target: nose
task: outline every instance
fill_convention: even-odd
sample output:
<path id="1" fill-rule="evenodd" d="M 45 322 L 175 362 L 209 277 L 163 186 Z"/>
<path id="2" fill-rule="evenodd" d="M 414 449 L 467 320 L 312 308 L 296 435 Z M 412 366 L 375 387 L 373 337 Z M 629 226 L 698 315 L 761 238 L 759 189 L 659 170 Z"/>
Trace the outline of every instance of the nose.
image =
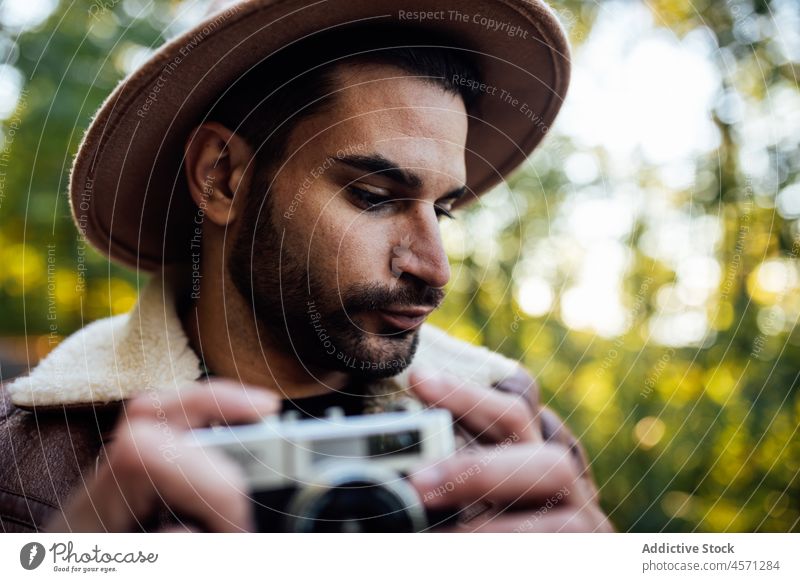
<path id="1" fill-rule="evenodd" d="M 410 220 L 404 223 L 407 232 L 399 232 L 401 238 L 392 249 L 391 272 L 397 278 L 404 272 L 421 280 L 430 287 L 441 288 L 447 284 L 451 275 L 449 261 L 442 243 L 439 221 L 433 204 L 420 201 L 414 205 Z"/>

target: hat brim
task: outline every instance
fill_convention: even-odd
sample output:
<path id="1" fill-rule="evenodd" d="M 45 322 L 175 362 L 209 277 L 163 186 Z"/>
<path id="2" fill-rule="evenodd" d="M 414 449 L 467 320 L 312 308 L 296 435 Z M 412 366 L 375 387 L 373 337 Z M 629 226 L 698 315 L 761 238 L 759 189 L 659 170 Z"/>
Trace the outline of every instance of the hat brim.
<path id="1" fill-rule="evenodd" d="M 99 109 L 82 140 L 72 168 L 70 180 L 70 197 L 74 220 L 89 242 L 113 261 L 149 272 L 189 258 L 188 248 L 196 225 L 182 167 L 185 141 L 193 127 L 201 121 L 220 94 L 245 72 L 284 46 L 323 30 L 356 23 L 385 22 L 410 23 L 453 38 L 476 58 L 485 86 L 478 98 L 479 115 L 470 117 L 466 147 L 467 187 L 476 197 L 496 185 L 524 161 L 547 133 L 565 98 L 570 76 L 569 47 L 563 29 L 549 7 L 537 0 L 439 0 L 434 8 L 424 0 L 346 0 L 320 0 L 250 0 L 224 9 L 160 48 L 144 65 L 119 84 Z M 408 15 L 436 10 L 444 18 L 419 21 Z"/>

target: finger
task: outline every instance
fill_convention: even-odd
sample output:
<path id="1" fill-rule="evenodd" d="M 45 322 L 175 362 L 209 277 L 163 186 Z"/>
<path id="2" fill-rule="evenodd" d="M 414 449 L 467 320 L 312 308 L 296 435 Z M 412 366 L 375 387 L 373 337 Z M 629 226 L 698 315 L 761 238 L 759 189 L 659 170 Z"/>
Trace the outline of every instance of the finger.
<path id="1" fill-rule="evenodd" d="M 205 524 L 207 531 L 218 532 L 245 532 L 254 530 L 251 505 L 246 482 L 238 466 L 216 451 L 208 451 L 197 448 L 186 447 L 178 462 L 178 474 L 158 470 L 165 468 L 158 464 L 152 474 L 153 481 L 158 483 L 157 491 L 160 498 L 178 515 Z"/>
<path id="2" fill-rule="evenodd" d="M 504 449 L 485 447 L 476 450 L 474 454 L 461 454 L 450 457 L 413 473 L 409 476 L 412 483 L 417 489 L 425 505 L 429 507 L 455 507 L 486 499 L 507 506 L 513 504 L 541 504 L 560 497 L 560 502 L 580 505 L 586 501 L 585 491 L 578 481 L 578 469 L 567 448 L 554 444 L 527 444 L 508 447 Z"/>
<path id="3" fill-rule="evenodd" d="M 177 514 L 204 524 L 209 531 L 225 532 L 250 531 L 253 527 L 250 505 L 245 480 L 237 465 L 218 453 L 175 442 L 168 456 L 162 449 L 165 437 L 148 421 L 138 420 L 129 423 L 126 430 L 122 432 L 109 459 L 109 463 L 103 470 L 96 490 L 108 492 L 98 516 L 105 531 L 128 531 L 146 518 L 160 501 Z"/>
<path id="4" fill-rule="evenodd" d="M 196 383 L 177 392 L 141 395 L 125 404 L 125 413 L 128 419 L 148 419 L 161 423 L 166 423 L 176 429 L 184 429 L 208 426 L 213 423 L 235 424 L 256 422 L 267 415 L 280 411 L 280 397 L 262 388 L 244 385 L 228 380 L 217 380 L 209 383 Z"/>
<path id="5" fill-rule="evenodd" d="M 48 522 L 47 531 L 129 531 L 141 528 L 141 521 L 151 513 L 161 497 L 184 511 L 187 516 L 195 516 L 215 531 L 236 531 L 249 528 L 249 503 L 241 501 L 244 488 L 238 467 L 226 458 L 203 452 L 180 442 L 183 429 L 207 425 L 213 422 L 236 423 L 258 421 L 262 416 L 279 411 L 279 398 L 261 389 L 247 388 L 231 382 L 217 382 L 211 385 L 193 386 L 177 394 L 163 395 L 145 395 L 126 403 L 127 418 L 117 427 L 107 458 L 93 480 L 71 496 L 65 509 Z"/>
<path id="6" fill-rule="evenodd" d="M 520 396 L 466 382 L 462 382 L 426 371 L 411 371 L 409 377 L 411 390 L 428 405 L 445 408 L 451 412 L 456 420 L 479 438 L 493 442 L 500 442 L 509 438 L 514 442 L 532 442 L 541 441 L 541 433 L 537 429 L 533 414 L 526 400 Z"/>

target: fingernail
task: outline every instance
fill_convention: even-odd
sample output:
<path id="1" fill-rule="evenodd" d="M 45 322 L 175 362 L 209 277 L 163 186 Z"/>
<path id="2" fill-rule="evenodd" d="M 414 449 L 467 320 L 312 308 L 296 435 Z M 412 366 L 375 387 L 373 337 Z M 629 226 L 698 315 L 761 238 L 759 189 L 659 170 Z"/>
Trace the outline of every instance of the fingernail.
<path id="1" fill-rule="evenodd" d="M 442 376 L 438 371 L 428 368 L 423 368 L 422 370 L 417 371 L 411 382 L 410 387 L 426 394 L 430 397 L 437 397 L 442 391 Z"/>
<path id="2" fill-rule="evenodd" d="M 444 469 L 439 465 L 430 465 L 432 466 L 425 467 L 411 474 L 410 478 L 415 485 L 421 490 L 424 496 L 426 492 L 434 491 L 440 484 L 444 477 Z"/>
<path id="3" fill-rule="evenodd" d="M 248 389 L 248 396 L 253 404 L 260 407 L 274 406 L 278 400 L 278 396 L 271 392 L 265 391 L 265 389 Z"/>
<path id="4" fill-rule="evenodd" d="M 418 381 L 424 381 L 433 380 L 437 379 L 440 375 L 438 371 L 431 367 L 426 365 L 422 365 L 415 368 L 413 372 L 415 376 Z"/>

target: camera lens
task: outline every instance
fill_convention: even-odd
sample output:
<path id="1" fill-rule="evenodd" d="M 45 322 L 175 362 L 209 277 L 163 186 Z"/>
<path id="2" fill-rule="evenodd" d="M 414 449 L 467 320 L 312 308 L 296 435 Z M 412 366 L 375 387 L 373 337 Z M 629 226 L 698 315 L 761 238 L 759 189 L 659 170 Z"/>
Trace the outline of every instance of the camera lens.
<path id="1" fill-rule="evenodd" d="M 416 492 L 411 485 L 396 473 L 366 464 L 345 467 L 339 466 L 321 475 L 317 482 L 301 490 L 295 497 L 290 507 L 287 530 L 299 532 L 408 532 L 419 531 L 427 527 L 427 519 Z"/>

